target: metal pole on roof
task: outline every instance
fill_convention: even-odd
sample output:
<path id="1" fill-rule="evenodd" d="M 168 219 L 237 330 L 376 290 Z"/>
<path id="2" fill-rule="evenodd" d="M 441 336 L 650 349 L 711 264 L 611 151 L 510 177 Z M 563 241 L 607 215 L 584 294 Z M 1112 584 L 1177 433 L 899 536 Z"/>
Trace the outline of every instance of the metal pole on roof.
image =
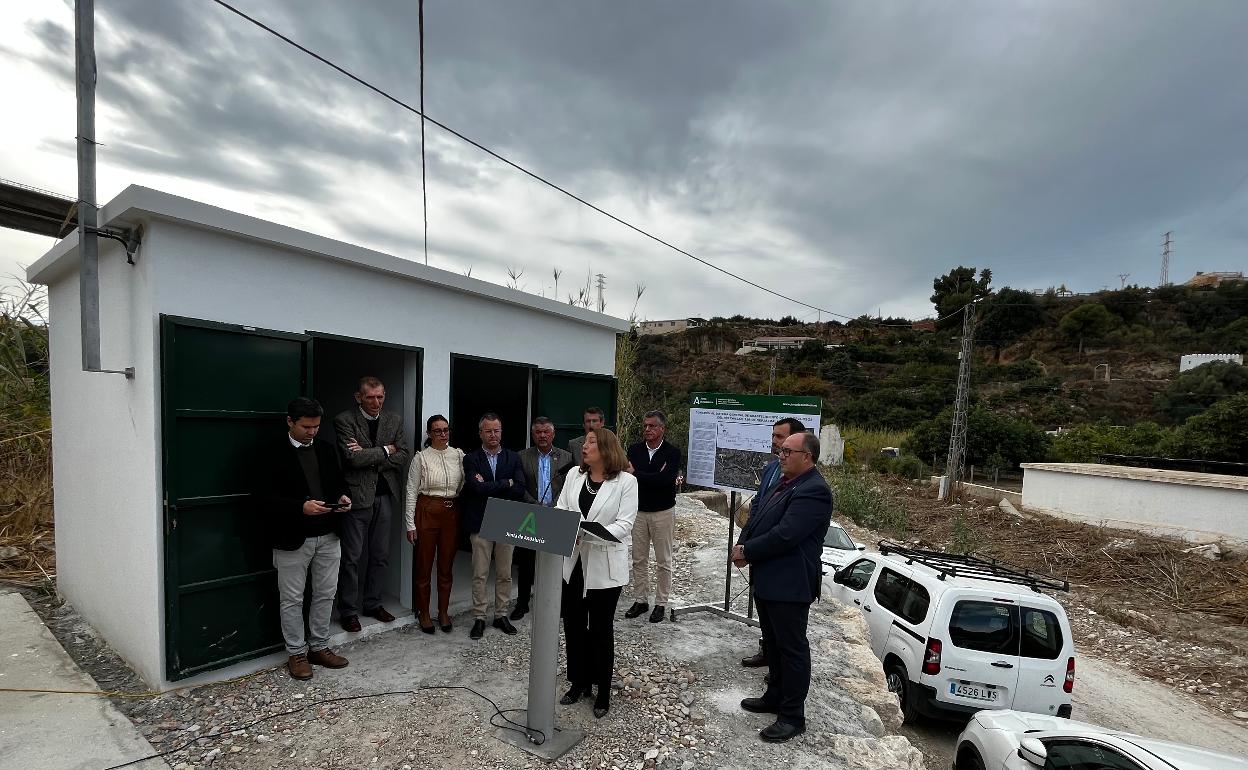
<path id="1" fill-rule="evenodd" d="M 94 43 L 94 0 L 75 0 L 75 64 L 76 76 L 78 193 L 76 206 L 78 218 L 80 313 L 80 330 L 83 372 L 122 374 L 131 379 L 135 376 L 134 366 L 119 370 L 103 369 L 101 365 L 101 341 L 99 276 L 98 219 L 96 177 L 95 100 L 97 70 Z M 130 231 L 106 231 L 105 236 L 122 241 L 125 245 L 129 264 L 133 264 L 132 256 L 140 240 L 141 227 Z"/>
<path id="2" fill-rule="evenodd" d="M 78 200 L 79 274 L 82 365 L 84 371 L 99 371 L 101 367 L 98 256 L 96 189 L 95 111 L 96 62 L 94 48 L 94 0 L 76 0 L 75 15 L 75 67 L 76 71 Z"/>

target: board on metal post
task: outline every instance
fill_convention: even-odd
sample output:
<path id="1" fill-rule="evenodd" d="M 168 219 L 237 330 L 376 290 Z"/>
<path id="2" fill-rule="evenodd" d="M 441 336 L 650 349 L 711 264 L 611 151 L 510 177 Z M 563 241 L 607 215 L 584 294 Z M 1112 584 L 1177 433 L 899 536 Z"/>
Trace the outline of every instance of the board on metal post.
<path id="1" fill-rule="evenodd" d="M 532 602 L 530 637 L 531 644 L 527 707 L 522 719 L 527 729 L 523 732 L 505 727 L 496 731 L 495 736 L 502 741 L 548 761 L 553 761 L 584 739 L 584 731 L 556 728 L 554 718 L 559 612 L 562 584 L 563 557 L 572 556 L 581 526 L 581 517 L 577 512 L 493 498 L 488 501 L 480 533 L 483 538 L 536 551 L 534 596 Z"/>

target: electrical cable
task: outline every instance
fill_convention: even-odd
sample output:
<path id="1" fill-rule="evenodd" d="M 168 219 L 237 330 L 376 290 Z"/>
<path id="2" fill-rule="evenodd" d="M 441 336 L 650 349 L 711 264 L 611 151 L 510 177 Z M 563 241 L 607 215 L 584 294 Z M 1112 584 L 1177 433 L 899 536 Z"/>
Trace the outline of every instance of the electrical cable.
<path id="1" fill-rule="evenodd" d="M 695 255 L 631 223 L 552 181 L 547 179 L 440 121 L 424 114 L 423 110 L 414 107 L 379 87 L 356 75 L 261 21 L 247 14 L 224 0 L 210 0 L 215 4 L 258 27 L 394 104 L 422 118 L 422 129 L 425 120 L 519 172 L 647 238 L 714 270 L 759 290 L 797 305 L 843 319 L 853 320 L 857 317 L 835 312 L 794 298 L 739 275 Z"/>
<path id="2" fill-rule="evenodd" d="M 426 158 L 425 113 L 424 101 L 425 87 L 425 47 L 424 24 L 424 0 L 418 0 L 419 65 L 420 73 L 419 85 L 421 140 L 421 168 L 424 260 L 426 267 L 429 263 L 428 255 L 428 222 Z"/>
<path id="3" fill-rule="evenodd" d="M 492 699 L 470 687 L 453 685 L 429 685 L 406 690 L 397 690 L 359 695 L 335 697 L 306 703 L 297 708 L 264 716 L 241 725 L 216 732 L 198 736 L 172 749 L 142 757 L 105 768 L 104 770 L 118 770 L 177 753 L 203 740 L 222 737 L 243 731 L 270 720 L 300 713 L 310 708 L 332 703 L 361 700 L 398 695 L 413 695 L 419 692 L 434 690 L 462 690 L 470 692 L 490 704 L 496 710 L 490 717 L 491 726 L 521 733 L 529 740 L 540 746 L 545 740 L 545 736 L 539 736 L 540 740 L 536 739 L 528 727 L 508 718 L 506 714 L 524 709 L 514 709 L 502 710 Z M 504 724 L 495 723 L 495 718 L 501 716 Z"/>

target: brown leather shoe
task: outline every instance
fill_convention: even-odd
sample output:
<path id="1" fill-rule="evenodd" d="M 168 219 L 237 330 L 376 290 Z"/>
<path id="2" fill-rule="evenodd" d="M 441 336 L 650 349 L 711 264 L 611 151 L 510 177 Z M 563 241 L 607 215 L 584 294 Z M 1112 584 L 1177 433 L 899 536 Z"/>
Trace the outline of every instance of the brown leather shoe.
<path id="1" fill-rule="evenodd" d="M 394 615 L 387 611 L 384 607 L 379 606 L 372 610 L 365 610 L 364 614 L 377 620 L 384 623 L 388 623 L 392 622 L 396 619 Z"/>
<path id="2" fill-rule="evenodd" d="M 289 656 L 288 663 L 288 670 L 292 678 L 303 681 L 312 679 L 313 675 L 313 670 L 309 662 L 308 654 L 299 654 Z"/>
<path id="3" fill-rule="evenodd" d="M 324 648 L 326 649 L 310 651 L 307 655 L 307 659 L 310 663 L 332 669 L 340 669 L 348 666 L 348 660 L 332 651 L 330 648 Z"/>
<path id="4" fill-rule="evenodd" d="M 348 615 L 340 618 L 340 624 L 343 629 L 348 632 L 358 632 L 361 630 L 361 626 L 359 618 L 357 615 Z"/>

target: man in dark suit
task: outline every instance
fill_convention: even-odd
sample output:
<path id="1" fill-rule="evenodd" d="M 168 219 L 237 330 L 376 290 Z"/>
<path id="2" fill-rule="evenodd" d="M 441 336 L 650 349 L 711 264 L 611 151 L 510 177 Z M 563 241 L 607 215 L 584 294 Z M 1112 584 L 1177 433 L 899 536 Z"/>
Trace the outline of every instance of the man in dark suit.
<path id="1" fill-rule="evenodd" d="M 795 418 L 784 418 L 774 423 L 771 438 L 771 453 L 776 456 L 766 464 L 761 473 L 759 489 L 750 501 L 749 515 L 751 518 L 779 483 L 781 474 L 778 455 L 784 440 L 795 433 L 805 433 L 805 425 Z M 765 641 L 760 637 L 758 653 L 741 660 L 742 666 L 749 668 L 759 668 L 767 665 Z"/>
<path id="2" fill-rule="evenodd" d="M 560 495 L 568 471 L 574 466 L 571 452 L 554 447 L 555 427 L 549 417 L 539 416 L 532 423 L 531 432 L 534 445 L 520 452 L 521 465 L 526 481 L 523 501 L 551 508 Z M 517 546 L 513 553 L 513 561 L 517 566 L 518 586 L 516 605 L 510 615 L 510 620 L 520 620 L 529 610 L 529 602 L 535 576 L 535 551 Z"/>
<path id="3" fill-rule="evenodd" d="M 816 467 L 820 449 L 818 438 L 805 432 L 785 438 L 779 454 L 781 477 L 778 484 L 747 523 L 731 555 L 736 566 L 750 565 L 756 602 L 768 654 L 769 684 L 762 697 L 742 699 L 741 705 L 746 711 L 778 715 L 774 723 L 761 731 L 759 736 L 766 742 L 785 742 L 805 731 L 804 703 L 810 686 L 811 663 L 807 629 L 810 604 L 819 596 L 821 584 L 821 550 L 831 517 L 832 493 Z"/>
<path id="4" fill-rule="evenodd" d="M 258 515 L 263 518 L 270 534 L 279 592 L 282 633 L 289 657 L 287 666 L 292 677 L 303 680 L 313 678 L 312 664 L 334 669 L 346 667 L 349 661 L 331 651 L 328 645 L 332 607 L 336 590 L 340 563 L 339 510 L 352 506 L 335 448 L 327 443 L 315 441 L 324 413 L 318 401 L 299 396 L 288 404 L 287 434 L 265 453 L 265 462 L 257 464 L 254 492 Z M 305 638 L 304 593 L 307 582 L 313 587 Z"/>
<path id="5" fill-rule="evenodd" d="M 586 437 L 590 433 L 597 428 L 604 426 L 605 415 L 601 407 L 591 406 L 585 409 L 583 415 L 583 426 L 586 433 L 570 440 L 568 444 L 568 449 L 573 458 L 574 466 L 580 466 L 582 462 L 582 450 Z"/>
<path id="6" fill-rule="evenodd" d="M 360 379 L 355 398 L 358 407 L 342 412 L 333 420 L 352 500 L 352 509 L 344 515 L 341 529 L 342 555 L 338 588 L 339 615 L 342 628 L 350 632 L 360 632 L 361 590 L 363 614 L 388 624 L 396 618 L 381 605 L 390 548 L 390 523 L 394 499 L 402 488 L 404 469 L 411 455 L 404 436 L 402 416 L 393 412 L 384 412 L 385 387 L 375 376 Z"/>
<path id="7" fill-rule="evenodd" d="M 480 448 L 466 454 L 464 460 L 465 485 L 460 497 L 461 524 L 469 534 L 472 556 L 472 612 L 475 620 L 469 634 L 472 639 L 481 639 L 484 633 L 487 604 L 486 587 L 492 560 L 495 566 L 495 601 L 493 625 L 509 635 L 517 631 L 506 616 L 510 595 L 513 546 L 484 539 L 479 534 L 488 497 L 522 500 L 527 485 L 518 454 L 501 445 L 502 430 L 500 417 L 493 413 L 485 413 L 479 421 Z"/>

